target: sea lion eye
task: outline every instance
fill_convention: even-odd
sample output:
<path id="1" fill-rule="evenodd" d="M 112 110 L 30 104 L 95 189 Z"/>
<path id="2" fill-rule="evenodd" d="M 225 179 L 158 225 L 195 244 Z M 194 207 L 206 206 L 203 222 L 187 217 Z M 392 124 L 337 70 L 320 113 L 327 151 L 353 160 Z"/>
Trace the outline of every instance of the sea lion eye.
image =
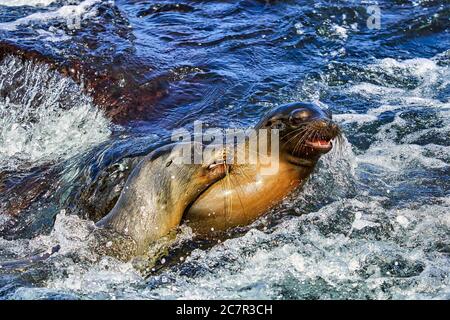
<path id="1" fill-rule="evenodd" d="M 312 115 L 311 111 L 310 111 L 306 109 L 297 109 L 293 111 L 292 111 L 289 119 L 291 123 L 296 124 L 303 122 L 309 119 Z"/>

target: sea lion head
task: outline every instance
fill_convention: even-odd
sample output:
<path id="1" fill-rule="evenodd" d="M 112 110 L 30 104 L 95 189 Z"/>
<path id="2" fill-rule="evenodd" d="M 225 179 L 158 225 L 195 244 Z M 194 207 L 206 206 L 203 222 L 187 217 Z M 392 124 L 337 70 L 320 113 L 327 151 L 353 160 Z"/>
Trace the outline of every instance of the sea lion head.
<path id="1" fill-rule="evenodd" d="M 212 152 L 204 152 L 204 145 L 192 143 L 193 153 L 192 163 L 194 163 L 194 153 L 202 153 L 203 159 L 201 164 L 183 165 L 176 166 L 177 168 L 179 185 L 183 191 L 193 195 L 195 199 L 198 195 L 211 185 L 225 177 L 229 169 L 229 166 L 226 162 L 226 148 L 221 148 L 213 149 Z M 173 162 L 171 158 L 165 165 L 169 167 L 169 162 Z M 194 202 L 192 198 L 190 202 Z"/>
<path id="2" fill-rule="evenodd" d="M 338 125 L 332 119 L 332 115 L 330 111 L 321 109 L 318 105 L 311 103 L 297 102 L 279 106 L 266 114 L 256 127 L 259 129 L 278 129 L 280 137 L 280 151 L 285 153 L 289 156 L 291 160 L 297 159 L 308 160 L 315 162 L 322 155 L 329 152 L 333 147 L 333 140 L 341 140 L 341 131 Z M 308 163 L 308 161 L 302 161 L 302 163 Z"/>

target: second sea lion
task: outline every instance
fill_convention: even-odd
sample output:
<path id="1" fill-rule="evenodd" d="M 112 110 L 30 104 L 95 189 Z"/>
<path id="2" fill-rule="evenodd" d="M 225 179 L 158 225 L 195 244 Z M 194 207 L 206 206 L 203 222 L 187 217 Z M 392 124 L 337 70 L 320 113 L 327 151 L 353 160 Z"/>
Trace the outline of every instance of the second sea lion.
<path id="1" fill-rule="evenodd" d="M 97 223 L 98 227 L 111 230 L 118 234 L 129 237 L 135 241 L 137 247 L 135 255 L 143 254 L 150 244 L 164 236 L 179 225 L 186 209 L 191 204 L 211 185 L 225 177 L 227 171 L 223 151 L 219 151 L 204 159 L 202 164 L 186 164 L 176 161 L 180 155 L 174 151 L 177 144 L 170 144 L 156 150 L 145 157 L 141 161 L 133 171 L 129 177 L 116 204 L 109 214 Z M 192 143 L 192 158 L 195 153 L 201 153 L 203 148 L 200 144 Z"/>

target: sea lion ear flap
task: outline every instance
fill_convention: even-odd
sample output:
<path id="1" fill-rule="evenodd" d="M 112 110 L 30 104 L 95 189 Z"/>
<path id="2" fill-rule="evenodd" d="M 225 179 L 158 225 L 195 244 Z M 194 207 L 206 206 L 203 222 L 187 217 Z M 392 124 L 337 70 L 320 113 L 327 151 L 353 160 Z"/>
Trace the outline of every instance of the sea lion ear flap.
<path id="1" fill-rule="evenodd" d="M 329 109 L 324 109 L 325 114 L 327 115 L 329 119 L 332 119 L 332 111 Z"/>

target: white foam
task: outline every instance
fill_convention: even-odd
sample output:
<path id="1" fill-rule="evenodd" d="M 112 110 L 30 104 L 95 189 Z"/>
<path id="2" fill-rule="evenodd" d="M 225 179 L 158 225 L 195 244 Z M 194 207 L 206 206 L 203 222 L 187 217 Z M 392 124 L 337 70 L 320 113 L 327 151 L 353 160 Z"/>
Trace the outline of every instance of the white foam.
<path id="1" fill-rule="evenodd" d="M 52 32 L 44 30 L 38 29 L 36 31 L 42 39 L 44 41 L 49 42 L 53 42 L 66 41 L 70 39 L 72 38 L 65 33 L 65 32 L 59 29 L 56 29 Z"/>
<path id="2" fill-rule="evenodd" d="M 349 87 L 348 92 L 352 94 L 356 94 L 365 95 L 370 97 L 375 95 L 380 96 L 397 95 L 401 95 L 405 92 L 403 89 L 399 88 L 392 88 L 373 84 L 369 83 L 362 83 Z"/>
<path id="3" fill-rule="evenodd" d="M 341 298 L 352 298 L 363 299 L 369 296 L 374 299 L 405 298 L 444 298 L 450 282 L 443 275 L 448 273 L 448 260 L 444 254 L 426 249 L 438 241 L 444 241 L 450 222 L 449 199 L 442 199 L 442 204 L 425 205 L 413 203 L 406 207 L 390 211 L 383 206 L 384 198 L 365 196 L 360 199 L 344 199 L 333 202 L 307 215 L 291 218 L 264 232 L 252 229 L 243 236 L 225 241 L 207 250 L 196 249 L 185 259 L 184 266 L 193 272 L 186 274 L 168 269 L 158 276 L 152 276 L 145 280 L 132 269 L 130 264 L 118 262 L 109 258 L 103 258 L 92 264 L 74 263 L 72 259 L 63 260 L 55 267 L 65 272 L 56 273 L 47 282 L 45 288 L 19 288 L 9 297 L 14 299 L 29 298 L 45 298 L 54 294 L 103 299 L 129 298 L 138 299 L 286 299 L 286 291 L 298 298 L 316 297 L 320 299 Z M 60 214 L 57 219 L 55 230 L 47 239 L 71 239 L 64 245 L 79 253 L 80 247 L 76 243 L 79 237 L 83 238 L 77 218 Z M 412 276 L 405 277 L 385 270 L 397 269 L 403 272 L 410 272 Z M 381 239 L 374 239 L 366 229 L 376 229 Z M 354 215 L 347 223 L 345 217 Z M 423 271 L 414 266 L 423 266 Z M 24 244 L 16 242 L 16 246 Z"/>
<path id="4" fill-rule="evenodd" d="M 337 114 L 333 116 L 334 120 L 341 124 L 353 123 L 362 124 L 364 123 L 376 121 L 378 119 L 375 115 L 369 114 L 358 114 L 354 113 L 352 114 Z"/>
<path id="5" fill-rule="evenodd" d="M 6 223 L 11 219 L 11 217 L 5 214 L 2 214 L 1 210 L 0 213 L 0 227 L 4 225 Z"/>
<path id="6" fill-rule="evenodd" d="M 57 0 L 0 0 L 0 5 L 7 6 L 47 6 L 51 4 Z"/>
<path id="7" fill-rule="evenodd" d="M 386 162 L 377 155 L 382 153 L 382 149 L 386 148 L 398 154 L 393 157 L 412 159 L 413 155 L 408 152 L 414 152 L 418 157 L 418 161 L 423 164 L 427 163 L 434 167 L 443 167 L 441 160 L 425 159 L 423 155 L 428 151 L 426 147 L 412 146 L 399 146 L 394 140 L 399 129 L 407 124 L 398 115 L 402 112 L 411 109 L 429 108 L 437 111 L 444 123 L 444 128 L 422 129 L 412 133 L 401 139 L 404 144 L 414 143 L 420 137 L 428 133 L 447 135 L 450 129 L 449 117 L 450 113 L 450 102 L 436 98 L 441 91 L 446 89 L 450 83 L 450 68 L 446 66 L 440 66 L 432 59 L 418 58 L 400 61 L 390 58 L 386 58 L 369 65 L 368 69 L 374 72 L 386 74 L 395 79 L 394 84 L 383 85 L 364 82 L 354 84 L 345 89 L 348 94 L 371 101 L 376 101 L 380 106 L 368 110 L 366 114 L 346 114 L 336 115 L 335 118 L 342 124 L 354 123 L 360 125 L 378 120 L 380 115 L 386 112 L 392 112 L 396 115 L 394 121 L 381 127 L 376 137 L 381 143 L 376 144 L 367 152 L 365 157 L 367 161 L 384 165 L 393 168 L 392 157 L 388 156 L 389 160 Z M 403 87 L 405 81 L 414 87 Z M 395 87 L 397 81 L 400 85 Z"/>
<path id="8" fill-rule="evenodd" d="M 334 24 L 331 28 L 332 33 L 342 39 L 345 40 L 348 38 L 348 30 L 344 27 Z"/>
<path id="9" fill-rule="evenodd" d="M 342 211 L 361 212 L 365 222 L 363 227 L 382 228 L 388 213 L 377 199 L 368 198 L 364 201 L 347 200 L 326 206 L 314 213 L 287 221 L 279 225 L 270 233 L 252 230 L 242 237 L 225 241 L 208 251 L 195 250 L 185 262 L 194 266 L 202 266 L 196 277 L 185 276 L 168 272 L 160 276 L 171 279 L 168 285 L 163 283 L 155 289 L 147 289 L 141 294 L 153 298 L 163 297 L 171 299 L 236 299 L 244 297 L 248 299 L 278 299 L 283 297 L 283 290 L 296 294 L 298 298 L 311 296 L 321 299 L 340 297 L 366 298 L 368 293 L 373 299 L 385 299 L 394 295 L 398 298 L 417 297 L 445 297 L 445 291 L 435 284 L 443 270 L 435 273 L 417 271 L 412 283 L 421 284 L 405 286 L 402 282 L 392 281 L 403 279 L 385 272 L 380 269 L 398 263 L 395 259 L 401 258 L 412 264 L 426 264 L 427 270 L 445 267 L 447 262 L 444 256 L 422 250 L 414 241 L 422 239 L 423 229 L 428 228 L 427 234 L 431 242 L 442 236 L 442 231 L 438 231 L 440 223 L 435 218 L 443 214 L 443 209 L 439 206 L 431 206 L 416 210 L 406 209 L 400 214 L 407 215 L 406 210 L 410 211 L 409 218 L 416 227 L 412 229 L 401 228 L 396 231 L 396 236 L 400 237 L 407 243 L 405 247 L 392 241 L 379 240 L 336 233 L 325 234 L 312 222 L 319 218 L 322 223 L 335 217 Z M 445 285 L 446 280 L 442 280 L 441 285 Z M 439 234 L 432 235 L 433 230 Z M 372 261 L 373 257 L 380 259 Z"/>
<path id="10" fill-rule="evenodd" d="M 34 13 L 22 18 L 10 22 L 0 23 L 0 29 L 12 31 L 17 29 L 18 26 L 33 24 L 39 22 L 47 22 L 52 20 L 65 21 L 72 28 L 76 27 L 75 23 L 79 23 L 81 20 L 93 18 L 97 15 L 97 11 L 95 9 L 95 5 L 101 2 L 100 0 L 85 0 L 77 5 L 65 5 L 55 10 Z"/>
<path id="11" fill-rule="evenodd" d="M 371 164 L 392 171 L 401 171 L 405 169 L 420 166 L 426 168 L 445 168 L 449 167 L 449 164 L 435 157 L 432 151 L 437 147 L 435 145 L 427 146 L 422 146 L 410 144 L 402 144 L 398 145 L 391 142 L 381 142 L 372 146 L 362 155 L 356 158 L 360 164 Z M 450 149 L 443 146 L 443 150 L 447 151 Z M 389 153 L 385 152 L 389 149 Z"/>
<path id="12" fill-rule="evenodd" d="M 37 165 L 62 159 L 66 159 L 74 155 L 81 154 L 90 147 L 108 139 L 110 132 L 109 126 L 110 122 L 93 104 L 90 98 L 84 95 L 81 89 L 70 79 L 64 78 L 44 65 L 34 65 L 29 62 L 24 64 L 15 58 L 7 58 L 2 65 L 2 75 L 0 79 L 0 89 L 7 90 L 8 96 L 0 102 L 0 168 L 17 168 L 23 164 L 31 162 Z M 8 82 L 12 74 L 23 74 L 19 82 L 12 84 Z M 23 85 L 26 89 L 25 94 L 21 90 Z M 16 89 L 10 89 L 11 84 Z"/>
<path id="13" fill-rule="evenodd" d="M 300 22 L 297 22 L 294 26 L 296 30 L 296 32 L 298 35 L 302 35 L 304 32 L 303 27 L 304 29 L 304 25 Z"/>
<path id="14" fill-rule="evenodd" d="M 436 74 L 439 68 L 435 62 L 429 59 L 425 58 L 419 58 L 409 59 L 401 61 L 396 60 L 392 58 L 385 58 L 376 63 L 371 67 L 380 67 L 388 74 L 394 75 L 400 71 L 409 73 L 417 77 L 428 77 L 432 73 Z"/>
<path id="15" fill-rule="evenodd" d="M 54 226 L 50 234 L 42 234 L 30 239 L 26 239 L 6 240 L 0 237 L 0 245 L 3 253 L 7 252 L 14 255 L 18 259 L 31 255 L 36 252 L 42 252 L 46 250 L 50 250 L 57 245 L 60 245 L 60 249 L 57 253 L 61 255 L 75 253 L 80 258 L 87 261 L 97 261 L 98 257 L 95 253 L 91 246 L 94 240 L 92 233 L 94 226 L 94 222 L 87 220 L 80 219 L 78 216 L 66 214 L 65 209 L 56 215 Z"/>

